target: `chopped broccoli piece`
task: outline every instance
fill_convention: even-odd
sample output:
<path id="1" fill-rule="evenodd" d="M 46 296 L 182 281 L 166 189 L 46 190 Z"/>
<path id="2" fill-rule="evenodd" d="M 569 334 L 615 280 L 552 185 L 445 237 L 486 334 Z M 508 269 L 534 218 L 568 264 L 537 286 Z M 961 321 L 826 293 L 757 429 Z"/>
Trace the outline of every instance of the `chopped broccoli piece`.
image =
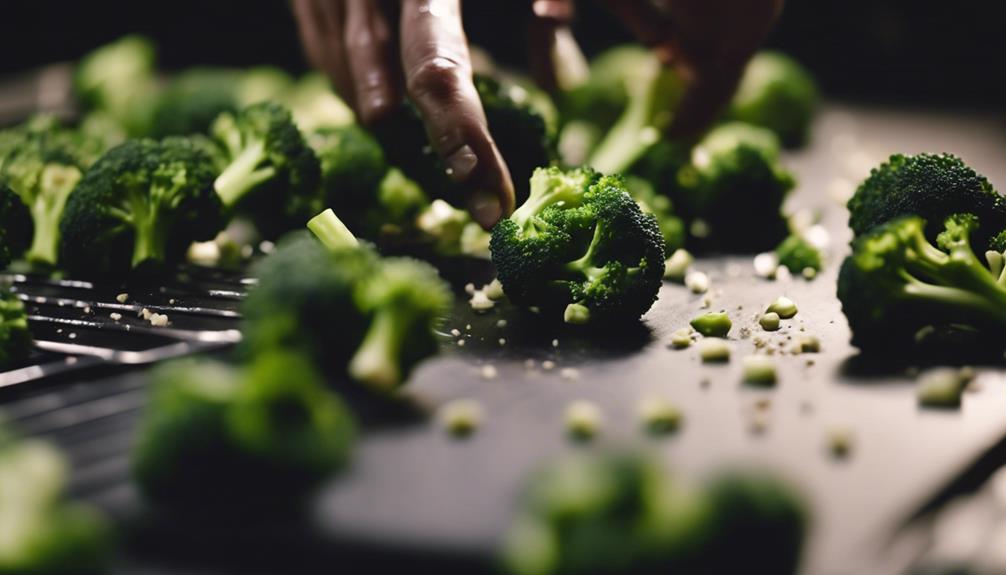
<path id="1" fill-rule="evenodd" d="M 351 414 L 336 395 L 326 389 L 309 361 L 296 353 L 274 350 L 258 354 L 248 366 L 236 368 L 207 360 L 185 360 L 167 364 L 156 369 L 152 394 L 132 462 L 133 474 L 143 494 L 154 503 L 198 509 L 236 509 L 253 503 L 288 508 L 291 502 L 302 501 L 312 488 L 347 462 L 356 430 Z M 263 489 L 268 489 L 270 497 L 262 498 Z"/>
<path id="2" fill-rule="evenodd" d="M 697 247 L 737 252 L 755 252 L 770 249 L 787 234 L 787 223 L 781 212 L 784 199 L 795 183 L 792 174 L 781 165 L 779 143 L 774 134 L 761 128 L 731 122 L 714 128 L 693 149 L 690 162 L 678 170 L 675 183 L 668 190 L 675 207 L 687 221 L 702 221 L 708 230 L 707 238 L 692 237 Z"/>
<path id="3" fill-rule="evenodd" d="M 215 181 L 214 186 L 225 207 L 247 216 L 254 221 L 260 232 L 268 238 L 275 238 L 285 232 L 302 227 L 311 216 L 319 211 L 320 202 L 317 191 L 320 169 L 318 160 L 293 121 L 289 111 L 277 104 L 264 102 L 247 107 L 236 114 L 226 113 L 220 115 L 212 125 L 211 134 L 223 150 L 228 163 Z"/>
<path id="4" fill-rule="evenodd" d="M 805 142 L 817 106 L 818 92 L 814 79 L 808 71 L 796 61 L 782 53 L 771 51 L 763 51 L 755 55 L 748 64 L 731 103 L 727 115 L 731 119 L 763 127 L 773 131 L 786 146 L 799 146 Z"/>
<path id="5" fill-rule="evenodd" d="M 527 92 L 482 76 L 476 76 L 475 84 L 483 104 L 489 129 L 512 176 L 518 204 L 529 194 L 527 180 L 535 168 L 550 165 L 555 157 L 555 135 L 550 133 L 544 119 L 527 100 Z M 460 193 L 459 185 L 450 178 L 443 163 L 429 143 L 425 129 L 413 105 L 407 102 L 400 110 L 375 128 L 375 135 L 383 148 L 389 163 L 399 168 L 410 178 L 416 181 L 431 197 L 457 201 L 465 196 Z"/>
<path id="6" fill-rule="evenodd" d="M 823 268 L 824 254 L 799 233 L 792 233 L 775 248 L 779 263 L 787 268 L 791 273 L 802 273 L 807 269 L 811 269 L 817 272 Z"/>
<path id="7" fill-rule="evenodd" d="M 82 170 L 91 163 L 97 145 L 85 137 L 63 127 L 54 120 L 41 117 L 4 133 L 0 156 L 0 179 L 16 193 L 30 212 L 33 235 L 26 257 L 30 261 L 50 266 L 56 263 L 60 244 L 59 224 L 68 198 L 82 176 Z"/>
<path id="8" fill-rule="evenodd" d="M 706 337 L 726 337 L 732 326 L 732 322 L 726 312 L 708 312 L 691 320 L 690 324 L 693 329 L 700 334 Z"/>
<path id="9" fill-rule="evenodd" d="M 794 573 L 797 569 L 806 521 L 801 501 L 779 482 L 749 473 L 717 476 L 711 488 L 698 488 L 664 472 L 655 462 L 636 455 L 616 454 L 601 456 L 579 456 L 563 459 L 533 477 L 521 508 L 504 541 L 502 559 L 507 572 L 517 575 L 573 575 L 593 573 L 734 573 L 754 565 L 771 567 L 771 573 Z M 745 550 L 743 554 L 732 552 L 733 548 Z"/>
<path id="10" fill-rule="evenodd" d="M 15 295 L 5 289 L 0 289 L 0 369 L 7 369 L 14 365 L 23 361 L 29 356 L 32 344 L 32 337 L 29 327 L 25 308 L 21 300 Z"/>
<path id="11" fill-rule="evenodd" d="M 0 541 L 0 573 L 39 575 L 55 573 L 70 575 L 105 572 L 109 565 L 112 534 L 110 526 L 103 516 L 89 506 L 66 501 L 64 495 L 67 480 L 68 466 L 62 455 L 48 444 L 37 440 L 18 440 L 8 437 L 0 437 L 0 525 L 4 525 L 4 536 Z"/>
<path id="12" fill-rule="evenodd" d="M 156 48 L 151 40 L 142 36 L 129 35 L 97 48 L 82 59 L 75 72 L 74 82 L 77 95 L 89 110 L 99 110 L 109 116 L 131 136 L 148 136 L 151 117 L 154 110 L 158 85 L 156 74 Z"/>
<path id="13" fill-rule="evenodd" d="M 957 214 L 947 218 L 934 246 L 927 238 L 925 221 L 918 217 L 907 216 L 890 221 L 857 238 L 853 244 L 853 253 L 843 262 L 838 281 L 838 295 L 851 328 L 853 344 L 865 352 L 908 350 L 930 338 L 952 342 L 956 336 L 978 333 L 986 344 L 1002 342 L 1006 333 L 1006 274 L 995 274 L 978 259 L 971 246 L 979 228 L 979 218 L 972 214 Z"/>
<path id="14" fill-rule="evenodd" d="M 536 170 L 532 178 L 530 198 L 510 216 L 496 225 L 492 233 L 491 248 L 499 279 L 512 302 L 523 307 L 538 307 L 545 316 L 559 318 L 569 304 L 579 304 L 589 309 L 590 324 L 635 322 L 655 301 L 664 269 L 663 240 L 656 219 L 642 211 L 629 195 L 621 178 L 604 176 L 586 167 L 565 172 L 551 166 Z"/>
<path id="15" fill-rule="evenodd" d="M 220 202 L 212 188 L 216 172 L 210 158 L 185 139 L 171 138 L 159 142 L 148 140 L 130 140 L 108 152 L 88 170 L 68 199 L 59 228 L 63 239 L 60 252 L 60 262 L 67 270 L 82 275 L 98 275 L 124 272 L 141 265 L 166 265 L 181 261 L 192 241 L 212 239 L 223 225 Z"/>
<path id="16" fill-rule="evenodd" d="M 862 235 L 877 226 L 901 216 L 914 215 L 927 222 L 926 236 L 932 241 L 941 230 L 941 226 L 948 216 L 959 213 L 973 213 L 981 223 L 974 245 L 979 250 L 988 249 L 990 238 L 1006 229 L 1006 201 L 985 178 L 966 165 L 960 158 L 949 154 L 927 154 L 909 155 L 895 154 L 886 162 L 872 170 L 870 175 L 858 188 L 848 203 L 850 214 L 849 225 L 856 236 Z"/>
<path id="17" fill-rule="evenodd" d="M 356 380 L 381 391 L 391 391 L 405 380 L 414 365 L 436 352 L 437 344 L 433 331 L 435 325 L 449 309 L 452 297 L 448 287 L 430 265 L 408 258 L 387 258 L 382 260 L 373 274 L 356 286 L 355 300 L 359 309 L 370 316 L 370 326 L 349 364 L 349 374 Z"/>

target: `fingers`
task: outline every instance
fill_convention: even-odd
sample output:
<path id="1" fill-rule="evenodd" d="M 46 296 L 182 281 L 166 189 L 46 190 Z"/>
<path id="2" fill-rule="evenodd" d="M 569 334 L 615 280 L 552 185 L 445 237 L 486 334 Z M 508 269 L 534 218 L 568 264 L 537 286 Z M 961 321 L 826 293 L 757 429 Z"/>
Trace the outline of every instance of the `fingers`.
<path id="1" fill-rule="evenodd" d="M 657 55 L 666 65 L 674 58 L 668 42 L 674 35 L 674 23 L 666 10 L 659 9 L 653 2 L 644 0 L 604 0 L 609 9 L 613 12 L 642 44 L 654 50 Z"/>
<path id="2" fill-rule="evenodd" d="M 395 44 L 389 23 L 377 0 L 347 0 L 344 37 L 346 57 L 354 91 L 355 110 L 362 124 L 371 124 L 393 112 L 401 101 L 401 90 L 400 83 L 401 71 L 395 52 Z"/>
<path id="3" fill-rule="evenodd" d="M 578 83 L 585 81 L 588 74 L 586 60 L 572 36 L 568 26 L 574 15 L 574 6 L 572 0 L 533 0 L 531 17 L 528 27 L 528 41 L 530 70 L 533 78 L 538 85 L 549 92 L 572 88 Z"/>
<path id="4" fill-rule="evenodd" d="M 329 77 L 338 93 L 355 110 L 355 96 L 352 79 L 347 65 L 345 45 L 343 41 L 344 15 L 345 9 L 343 0 L 292 0 L 292 6 L 301 39 L 308 57 L 312 65 L 323 72 Z"/>
<path id="5" fill-rule="evenodd" d="M 482 226 L 488 228 L 513 209 L 514 193 L 509 172 L 490 136 L 485 115 L 477 92 L 474 86 L 466 38 L 462 29 L 459 0 L 403 0 L 401 10 L 401 54 L 407 91 L 423 118 L 431 144 L 446 164 L 452 178 L 472 190 L 466 200 L 470 212 Z"/>

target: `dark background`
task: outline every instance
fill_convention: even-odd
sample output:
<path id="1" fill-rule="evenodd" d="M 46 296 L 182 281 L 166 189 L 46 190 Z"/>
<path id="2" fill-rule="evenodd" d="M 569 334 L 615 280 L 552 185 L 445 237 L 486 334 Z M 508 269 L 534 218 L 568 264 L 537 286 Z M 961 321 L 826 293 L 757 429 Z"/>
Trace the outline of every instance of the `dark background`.
<path id="1" fill-rule="evenodd" d="M 768 44 L 789 52 L 814 70 L 829 95 L 846 98 L 1000 108 L 1006 97 L 1002 57 L 1006 52 L 1006 36 L 1001 32 L 1006 16 L 1006 3 L 983 0 L 946 1 L 922 0 L 791 0 Z M 189 0 L 156 1 L 98 0 L 71 3 L 64 0 L 6 0 L 3 4 L 6 13 L 4 30 L 0 37 L 0 73 L 7 74 L 49 62 L 74 59 L 95 46 L 131 31 L 153 36 L 161 46 L 161 66 L 171 69 L 196 64 L 245 65 L 271 63 L 296 71 L 305 67 L 290 13 L 285 1 Z M 466 0 L 466 26 L 473 41 L 489 47 L 498 60 L 520 66 L 525 60 L 522 23 L 528 2 L 520 0 Z M 580 0 L 577 35 L 589 53 L 630 37 L 596 1 Z"/>

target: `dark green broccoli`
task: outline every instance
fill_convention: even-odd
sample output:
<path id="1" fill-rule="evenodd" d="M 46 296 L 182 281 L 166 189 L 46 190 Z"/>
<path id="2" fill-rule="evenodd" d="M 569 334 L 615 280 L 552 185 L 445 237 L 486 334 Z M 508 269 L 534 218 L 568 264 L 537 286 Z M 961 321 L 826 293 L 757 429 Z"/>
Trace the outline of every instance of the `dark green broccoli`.
<path id="1" fill-rule="evenodd" d="M 297 353 L 274 350 L 260 352 L 247 366 L 236 368 L 206 360 L 185 360 L 160 366 L 155 373 L 154 386 L 132 462 L 134 476 L 143 494 L 156 503 L 197 509 L 270 506 L 281 512 L 292 502 L 302 501 L 323 479 L 346 464 L 355 435 L 353 418 L 340 399 L 326 388 L 309 361 Z"/>
<path id="2" fill-rule="evenodd" d="M 5 526 L 3 543 L 0 547 L 0 573 L 32 575 L 61 574 L 89 574 L 105 572 L 109 565 L 112 535 L 110 526 L 103 516 L 90 507 L 65 500 L 68 466 L 61 454 L 48 444 L 37 440 L 21 440 L 5 437 L 0 439 L 0 524 Z"/>
<path id="3" fill-rule="evenodd" d="M 32 346 L 32 336 L 29 328 L 26 310 L 21 300 L 15 295 L 5 289 L 0 289 L 0 369 L 6 369 L 25 360 L 29 356 Z"/>
<path id="4" fill-rule="evenodd" d="M 21 199 L 9 186 L 0 183 L 0 269 L 7 267 L 13 258 L 19 258 L 30 246 L 33 234 L 33 224 L 30 212 Z"/>
<path id="5" fill-rule="evenodd" d="M 730 105 L 727 115 L 730 119 L 763 127 L 773 131 L 786 146 L 798 146 L 805 143 L 818 101 L 818 89 L 810 73 L 796 61 L 782 53 L 771 51 L 763 51 L 755 55 L 748 64 Z"/>
<path id="6" fill-rule="evenodd" d="M 794 176 L 781 165 L 779 143 L 774 134 L 762 128 L 732 122 L 714 128 L 693 148 L 690 162 L 678 170 L 675 184 L 668 190 L 676 209 L 691 225 L 693 248 L 747 253 L 771 249 L 787 235 L 787 222 L 782 213 L 782 205 L 788 193 L 795 185 Z"/>
<path id="7" fill-rule="evenodd" d="M 340 212 L 351 228 L 362 213 L 376 204 L 379 186 L 388 169 L 383 152 L 376 139 L 359 126 L 349 125 L 344 127 L 320 129 L 310 134 L 307 141 L 318 157 L 321 168 L 321 180 L 325 204 Z"/>
<path id="8" fill-rule="evenodd" d="M 225 153 L 228 163 L 215 182 L 214 186 L 225 207 L 248 216 L 266 237 L 275 238 L 287 231 L 302 227 L 311 216 L 319 211 L 320 204 L 317 191 L 320 174 L 319 161 L 294 123 L 288 110 L 277 104 L 266 102 L 249 106 L 236 114 L 224 113 L 214 121 L 211 131 Z"/>
<path id="9" fill-rule="evenodd" d="M 657 193 L 649 181 L 630 175 L 626 180 L 627 189 L 644 213 L 652 214 L 657 220 L 664 242 L 665 254 L 671 254 L 678 249 L 683 247 L 685 242 L 685 225 L 682 219 L 675 215 L 672 202 L 667 196 Z"/>
<path id="10" fill-rule="evenodd" d="M 368 318 L 357 306 L 354 300 L 355 286 L 373 273 L 378 264 L 378 255 L 371 248 L 346 245 L 344 249 L 324 247 L 316 238 L 305 232 L 290 235 L 279 243 L 273 253 L 259 262 L 251 271 L 258 281 L 242 306 L 244 340 L 242 344 L 248 356 L 276 347 L 285 347 L 302 350 L 333 378 L 345 375 L 347 366 L 368 328 Z"/>
<path id="11" fill-rule="evenodd" d="M 552 167 L 537 169 L 531 179 L 530 198 L 508 218 L 497 224 L 492 233 L 491 250 L 498 277 L 511 301 L 520 306 L 538 308 L 545 317 L 564 316 L 567 321 L 575 323 L 635 322 L 656 300 L 664 268 L 664 242 L 656 218 L 643 212 L 626 190 L 624 180 L 616 176 L 603 176 L 587 167 L 564 172 Z"/>
<path id="12" fill-rule="evenodd" d="M 852 343 L 865 352 L 907 350 L 930 337 L 950 340 L 955 334 L 974 332 L 983 334 L 983 341 L 1000 343 L 1006 339 L 1006 276 L 1003 272 L 1003 257 L 1001 252 L 989 252 L 986 256 L 990 266 L 983 264 L 974 250 L 972 240 L 978 236 L 979 218 L 971 213 L 948 216 L 934 246 L 927 238 L 925 221 L 915 216 L 905 216 L 881 225 L 855 239 L 852 254 L 843 262 L 838 281 L 838 295 L 852 331 Z"/>
<path id="13" fill-rule="evenodd" d="M 798 233 L 792 233 L 775 248 L 775 252 L 781 265 L 785 266 L 793 274 L 805 273 L 804 270 L 811 269 L 815 273 L 822 270 L 824 263 L 824 254 L 820 249 L 813 245 L 802 235 Z"/>
<path id="14" fill-rule="evenodd" d="M 99 47 L 84 57 L 75 70 L 74 82 L 77 95 L 87 109 L 100 111 L 124 129 L 127 134 L 133 136 L 149 135 L 151 116 L 155 108 L 156 96 L 159 88 L 156 73 L 156 48 L 150 39 L 139 36 L 131 35 Z"/>
<path id="15" fill-rule="evenodd" d="M 933 240 L 942 229 L 942 223 L 947 217 L 956 213 L 970 213 L 978 217 L 981 225 L 974 240 L 977 250 L 983 250 L 989 246 L 989 239 L 1006 228 L 1006 201 L 983 176 L 971 169 L 958 157 L 948 154 L 926 154 L 910 155 L 894 154 L 888 161 L 872 170 L 870 175 L 858 188 L 848 203 L 850 214 L 849 224 L 856 236 L 862 235 L 877 226 L 903 215 L 917 215 L 928 223 L 927 237 Z"/>
<path id="16" fill-rule="evenodd" d="M 527 92 L 521 88 L 505 85 L 483 76 L 476 76 L 475 81 L 486 115 L 489 129 L 505 162 L 509 168 L 514 183 L 518 204 L 528 195 L 528 179 L 535 168 L 552 164 L 555 157 L 555 139 L 542 116 L 527 100 Z M 410 178 L 416 181 L 430 196 L 455 201 L 463 197 L 459 190 L 459 185 L 449 177 L 443 162 L 429 143 L 425 129 L 413 104 L 407 103 L 392 116 L 375 127 L 374 133 L 383 148 L 389 164 L 398 167 Z"/>
<path id="17" fill-rule="evenodd" d="M 171 264 L 181 260 L 192 241 L 211 239 L 221 228 L 223 223 L 220 201 L 212 189 L 216 172 L 210 158 L 185 139 L 171 138 L 158 142 L 147 140 L 131 140 L 109 151 L 89 169 L 67 201 L 60 227 L 63 240 L 59 262 L 69 271 L 83 275 L 96 275 L 125 272 L 142 264 L 155 265 Z"/>
<path id="18" fill-rule="evenodd" d="M 414 235 L 417 231 L 417 220 L 422 212 L 429 207 L 430 202 L 423 190 L 413 181 L 409 179 L 397 168 L 390 168 L 384 175 L 377 188 L 376 201 L 363 214 L 358 225 L 362 230 L 361 234 L 378 242 L 398 236 Z"/>
<path id="19" fill-rule="evenodd" d="M 151 132 L 154 137 L 159 137 L 207 132 L 215 119 L 223 112 L 234 113 L 249 105 L 269 100 L 280 99 L 289 88 L 292 81 L 282 70 L 266 67 L 243 70 L 228 68 L 190 68 L 173 77 L 164 89 L 158 96 L 152 120 Z"/>
<path id="20" fill-rule="evenodd" d="M 561 460 L 533 479 L 521 510 L 503 542 L 502 559 L 506 571 L 515 575 L 576 575 L 620 573 L 734 573 L 749 569 L 769 573 L 794 573 L 797 569 L 806 521 L 801 502 L 777 481 L 749 474 L 718 477 L 711 488 L 699 489 L 667 474 L 654 462 L 638 456 L 618 454 L 602 456 L 580 456 Z"/>

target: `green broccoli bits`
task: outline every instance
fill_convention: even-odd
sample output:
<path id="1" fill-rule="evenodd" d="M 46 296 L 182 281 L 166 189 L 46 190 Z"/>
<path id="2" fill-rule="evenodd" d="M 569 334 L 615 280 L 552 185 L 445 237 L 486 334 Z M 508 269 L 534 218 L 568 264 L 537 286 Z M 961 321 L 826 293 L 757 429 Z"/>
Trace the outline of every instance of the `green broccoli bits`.
<path id="1" fill-rule="evenodd" d="M 691 327 L 697 332 L 706 337 L 717 337 L 721 338 L 726 337 L 732 326 L 732 322 L 729 317 L 725 312 L 708 312 L 690 321 Z"/>

